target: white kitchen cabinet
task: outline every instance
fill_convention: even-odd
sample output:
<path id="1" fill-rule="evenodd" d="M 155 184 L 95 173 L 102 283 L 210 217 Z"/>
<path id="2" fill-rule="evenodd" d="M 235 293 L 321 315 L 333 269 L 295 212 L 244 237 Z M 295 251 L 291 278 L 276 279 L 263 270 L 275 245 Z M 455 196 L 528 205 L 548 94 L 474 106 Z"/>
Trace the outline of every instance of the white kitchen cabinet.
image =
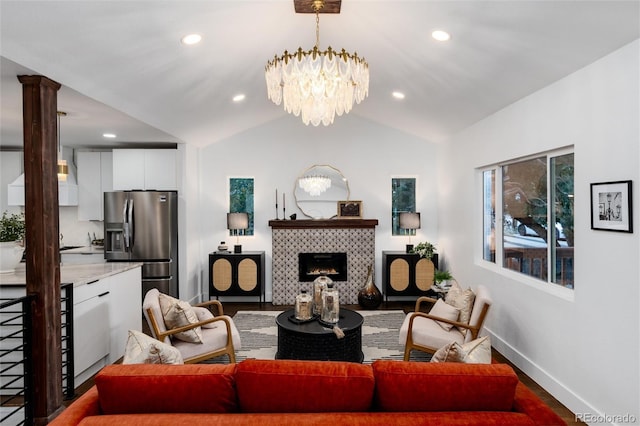
<path id="1" fill-rule="evenodd" d="M 177 150 L 173 149 L 113 149 L 113 190 L 177 190 Z"/>
<path id="2" fill-rule="evenodd" d="M 15 180 L 16 177 L 22 174 L 23 166 L 23 151 L 1 151 L 0 156 L 0 212 L 4 212 L 8 207 L 8 185 Z"/>
<path id="3" fill-rule="evenodd" d="M 113 155 L 111 151 L 99 152 L 89 152 L 82 151 L 77 153 L 78 191 L 78 220 L 103 220 L 104 214 L 104 192 L 113 191 Z"/>
<path id="4" fill-rule="evenodd" d="M 105 366 L 110 347 L 110 329 L 109 322 L 104 320 L 109 318 L 110 302 L 109 277 L 94 281 L 84 285 L 74 288 L 73 322 L 74 326 L 73 338 L 74 346 L 74 375 L 76 387 L 81 384 Z"/>
<path id="5" fill-rule="evenodd" d="M 128 331 L 133 330 L 142 331 L 142 309 L 141 268 L 139 267 L 109 277 L 110 299 L 109 324 L 110 324 L 110 345 L 107 363 L 113 363 L 123 356 L 128 336 Z"/>

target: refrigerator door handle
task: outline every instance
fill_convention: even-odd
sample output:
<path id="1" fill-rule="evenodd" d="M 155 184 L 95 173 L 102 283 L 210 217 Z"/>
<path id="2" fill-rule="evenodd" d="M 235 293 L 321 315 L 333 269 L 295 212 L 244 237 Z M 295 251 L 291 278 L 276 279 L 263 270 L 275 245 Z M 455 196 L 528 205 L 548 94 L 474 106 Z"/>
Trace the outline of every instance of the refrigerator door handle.
<path id="1" fill-rule="evenodd" d="M 127 219 L 128 203 L 129 199 L 125 199 L 124 203 L 123 214 L 123 236 L 125 248 L 125 251 L 129 251 L 129 225 Z"/>
<path id="2" fill-rule="evenodd" d="M 135 232 L 133 215 L 134 211 L 134 204 L 133 199 L 130 199 L 128 215 L 129 232 L 130 236 L 130 245 L 133 245 L 135 241 Z"/>

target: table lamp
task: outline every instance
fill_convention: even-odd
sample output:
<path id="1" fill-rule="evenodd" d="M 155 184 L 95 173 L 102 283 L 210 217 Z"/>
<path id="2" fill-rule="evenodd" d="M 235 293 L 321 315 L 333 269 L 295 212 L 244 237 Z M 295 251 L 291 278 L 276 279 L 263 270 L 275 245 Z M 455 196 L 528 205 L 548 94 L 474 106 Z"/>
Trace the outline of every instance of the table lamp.
<path id="1" fill-rule="evenodd" d="M 420 229 L 421 225 L 420 218 L 420 213 L 414 212 L 401 212 L 399 215 L 399 228 L 407 230 L 409 235 L 409 244 L 406 245 L 406 253 L 411 253 L 413 249 L 413 245 L 411 244 L 411 240 L 412 230 Z"/>
<path id="2" fill-rule="evenodd" d="M 234 245 L 234 253 L 242 253 L 242 247 L 239 243 L 240 230 L 244 230 L 248 229 L 249 225 L 249 218 L 248 213 L 244 212 L 245 213 L 227 213 L 227 229 L 234 232 L 233 233 L 236 237 L 236 245 Z"/>

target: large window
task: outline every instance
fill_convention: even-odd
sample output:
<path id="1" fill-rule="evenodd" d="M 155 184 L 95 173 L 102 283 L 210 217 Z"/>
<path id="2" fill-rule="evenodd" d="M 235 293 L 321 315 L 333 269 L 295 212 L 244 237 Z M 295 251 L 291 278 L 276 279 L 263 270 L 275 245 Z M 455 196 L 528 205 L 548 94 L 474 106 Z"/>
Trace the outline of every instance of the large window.
<path id="1" fill-rule="evenodd" d="M 573 199 L 574 191 L 574 153 L 558 152 L 512 162 L 483 171 L 483 259 L 502 265 L 505 268 L 548 282 L 554 283 L 569 288 L 574 287 L 574 241 L 573 237 L 574 221 Z M 502 217 L 502 227 L 496 228 L 496 217 Z M 496 249 L 496 241 L 501 242 L 500 246 Z M 500 202 L 495 202 L 498 195 Z"/>

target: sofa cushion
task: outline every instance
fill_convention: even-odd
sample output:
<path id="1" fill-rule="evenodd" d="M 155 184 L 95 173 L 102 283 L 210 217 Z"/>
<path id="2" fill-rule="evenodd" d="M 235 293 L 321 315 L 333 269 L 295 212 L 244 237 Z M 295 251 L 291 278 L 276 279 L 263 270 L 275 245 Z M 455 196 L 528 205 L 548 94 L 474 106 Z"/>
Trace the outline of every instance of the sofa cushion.
<path id="1" fill-rule="evenodd" d="M 162 342 L 139 331 L 133 330 L 129 330 L 122 363 L 125 364 L 184 364 L 182 355 L 178 349 L 172 346 Z"/>
<path id="2" fill-rule="evenodd" d="M 511 411 L 518 379 L 516 374 L 511 367 L 505 364 L 422 363 L 397 361 L 377 360 L 372 365 L 376 383 L 376 406 L 383 411 L 399 412 L 408 411 L 423 411 L 427 412 L 440 411 Z"/>
<path id="3" fill-rule="evenodd" d="M 104 367 L 95 378 L 101 410 L 105 414 L 156 413 L 227 413 L 237 411 L 237 407 L 234 376 L 236 365 L 209 364 L 175 365 L 130 364 L 126 365 L 115 364 Z"/>
<path id="4" fill-rule="evenodd" d="M 371 407 L 375 384 L 371 366 L 352 363 L 321 361 L 257 360 L 249 359 L 237 365 L 236 379 L 239 407 L 242 412 L 257 413 L 292 412 L 296 413 L 311 412 L 351 412 L 367 411 Z"/>

